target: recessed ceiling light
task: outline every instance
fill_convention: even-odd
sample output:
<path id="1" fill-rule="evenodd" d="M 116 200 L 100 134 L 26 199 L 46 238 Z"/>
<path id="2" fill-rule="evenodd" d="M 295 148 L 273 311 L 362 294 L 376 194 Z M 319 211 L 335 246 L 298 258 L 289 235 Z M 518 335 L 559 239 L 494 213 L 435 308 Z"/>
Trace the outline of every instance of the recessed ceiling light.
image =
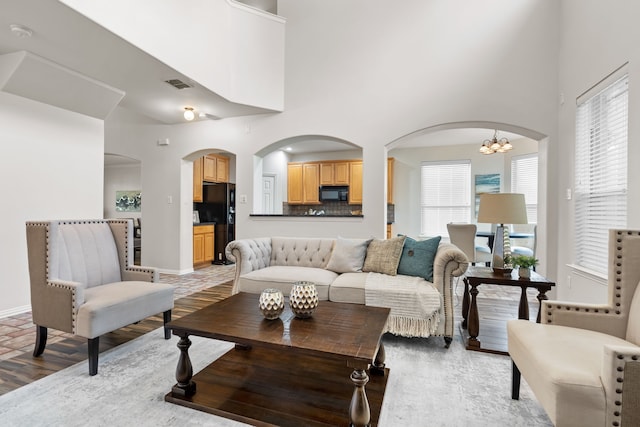
<path id="1" fill-rule="evenodd" d="M 13 34 L 20 38 L 27 38 L 32 36 L 33 32 L 34 31 L 24 25 L 16 24 L 11 24 L 9 27 Z"/>
<path id="2" fill-rule="evenodd" d="M 292 147 L 286 147 L 285 150 L 288 151 L 292 151 Z"/>

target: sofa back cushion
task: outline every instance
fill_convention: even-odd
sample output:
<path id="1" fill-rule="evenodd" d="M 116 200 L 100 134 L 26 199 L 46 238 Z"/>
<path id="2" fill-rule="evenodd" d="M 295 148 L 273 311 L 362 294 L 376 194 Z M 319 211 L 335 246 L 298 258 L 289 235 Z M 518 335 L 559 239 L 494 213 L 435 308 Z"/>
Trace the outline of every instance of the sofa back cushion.
<path id="1" fill-rule="evenodd" d="M 273 237 L 271 240 L 271 266 L 295 266 L 306 267 L 325 268 L 330 258 L 335 239 L 307 238 Z"/>
<path id="2" fill-rule="evenodd" d="M 640 282 L 636 287 L 630 308 L 628 320 L 626 336 L 626 340 L 640 346 Z"/>
<path id="3" fill-rule="evenodd" d="M 366 254 L 368 246 L 372 239 L 346 239 L 339 236 L 336 241 L 326 268 L 337 273 L 356 272 L 361 272 Z"/>
<path id="4" fill-rule="evenodd" d="M 49 279 L 58 279 L 82 283 L 89 287 L 121 281 L 121 273 L 117 249 L 112 231 L 107 222 L 85 221 L 52 222 L 49 237 Z"/>

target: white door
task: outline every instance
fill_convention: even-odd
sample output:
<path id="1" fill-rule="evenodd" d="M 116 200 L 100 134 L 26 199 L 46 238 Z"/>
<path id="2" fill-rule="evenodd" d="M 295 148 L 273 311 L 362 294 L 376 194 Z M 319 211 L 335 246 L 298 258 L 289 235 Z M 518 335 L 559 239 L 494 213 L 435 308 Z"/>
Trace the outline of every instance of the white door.
<path id="1" fill-rule="evenodd" d="M 275 175 L 263 175 L 262 180 L 262 196 L 263 214 L 273 214 L 275 211 Z"/>

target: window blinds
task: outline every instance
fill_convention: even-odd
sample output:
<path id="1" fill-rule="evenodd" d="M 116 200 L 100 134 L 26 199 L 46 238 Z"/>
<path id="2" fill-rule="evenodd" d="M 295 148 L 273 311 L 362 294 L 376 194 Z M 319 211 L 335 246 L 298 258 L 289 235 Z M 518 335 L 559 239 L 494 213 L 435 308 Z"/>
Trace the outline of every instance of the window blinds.
<path id="1" fill-rule="evenodd" d="M 603 89 L 579 103 L 576 113 L 575 204 L 575 263 L 579 266 L 607 275 L 608 230 L 614 228 L 625 228 L 627 223 L 627 143 L 628 121 L 628 76 L 626 74 Z"/>
<path id="2" fill-rule="evenodd" d="M 426 236 L 447 235 L 446 223 L 455 222 L 467 223 L 470 219 L 470 182 L 471 164 L 469 160 L 464 161 L 440 162 L 423 162 L 421 168 L 421 234 Z"/>
<path id="3" fill-rule="evenodd" d="M 537 154 L 529 154 L 531 155 L 514 156 L 511 161 L 511 193 L 524 193 L 528 221 L 532 224 L 537 224 L 537 208 L 538 168 L 538 158 Z"/>

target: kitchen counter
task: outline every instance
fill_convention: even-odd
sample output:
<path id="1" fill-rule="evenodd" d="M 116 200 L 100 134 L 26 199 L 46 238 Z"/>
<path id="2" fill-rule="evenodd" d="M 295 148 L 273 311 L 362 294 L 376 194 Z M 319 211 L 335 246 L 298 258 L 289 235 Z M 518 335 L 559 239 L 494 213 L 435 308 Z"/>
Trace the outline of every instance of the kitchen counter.
<path id="1" fill-rule="evenodd" d="M 364 215 L 356 215 L 346 214 L 348 215 L 340 214 L 333 214 L 311 215 L 294 215 L 272 214 L 250 214 L 250 217 L 272 217 L 276 218 L 280 217 L 287 218 L 308 218 L 312 217 L 317 218 L 325 217 L 332 218 L 362 218 Z"/>
<path id="2" fill-rule="evenodd" d="M 202 222 L 198 223 L 193 223 L 194 228 L 196 226 L 216 225 L 217 223 L 215 222 Z"/>

